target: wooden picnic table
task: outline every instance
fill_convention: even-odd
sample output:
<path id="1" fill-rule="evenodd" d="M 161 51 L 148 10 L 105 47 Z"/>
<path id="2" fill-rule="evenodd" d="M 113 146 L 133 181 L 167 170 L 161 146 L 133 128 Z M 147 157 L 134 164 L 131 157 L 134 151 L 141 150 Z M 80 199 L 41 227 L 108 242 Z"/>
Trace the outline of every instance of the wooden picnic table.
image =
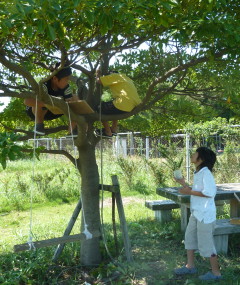
<path id="1" fill-rule="evenodd" d="M 166 198 L 172 200 L 180 205 L 181 213 L 181 231 L 185 231 L 188 222 L 188 218 L 190 214 L 190 195 L 185 195 L 178 192 L 178 190 L 182 187 L 166 187 L 162 188 L 157 188 L 156 193 L 161 196 Z M 223 201 L 230 202 L 230 218 L 240 217 L 240 203 L 239 203 L 234 195 L 234 193 L 236 193 L 240 199 L 240 183 L 228 183 L 226 184 L 217 184 L 217 192 L 215 197 L 216 205 L 218 204 L 218 201 Z"/>

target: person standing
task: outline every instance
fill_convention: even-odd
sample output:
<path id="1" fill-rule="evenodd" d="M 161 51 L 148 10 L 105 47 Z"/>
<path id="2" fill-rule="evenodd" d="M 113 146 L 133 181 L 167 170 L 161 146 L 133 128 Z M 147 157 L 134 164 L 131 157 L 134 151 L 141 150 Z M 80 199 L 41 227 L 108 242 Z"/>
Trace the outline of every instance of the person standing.
<path id="1" fill-rule="evenodd" d="M 175 269 L 174 271 L 176 275 L 194 274 L 198 272 L 194 262 L 194 253 L 197 249 L 202 257 L 209 258 L 211 268 L 211 272 L 208 272 L 198 278 L 204 281 L 213 280 L 218 280 L 222 279 L 218 263 L 216 248 L 215 248 L 213 235 L 216 222 L 216 208 L 214 200 L 216 193 L 216 186 L 212 172 L 213 167 L 216 161 L 216 155 L 213 151 L 206 147 L 199 147 L 191 157 L 191 161 L 195 166 L 196 170 L 194 174 L 193 184 L 192 188 L 186 183 L 184 178 L 175 180 L 183 186 L 179 191 L 182 194 L 191 195 L 190 202 L 190 207 L 191 213 L 185 234 L 185 248 L 187 251 L 187 264 L 180 268 Z"/>

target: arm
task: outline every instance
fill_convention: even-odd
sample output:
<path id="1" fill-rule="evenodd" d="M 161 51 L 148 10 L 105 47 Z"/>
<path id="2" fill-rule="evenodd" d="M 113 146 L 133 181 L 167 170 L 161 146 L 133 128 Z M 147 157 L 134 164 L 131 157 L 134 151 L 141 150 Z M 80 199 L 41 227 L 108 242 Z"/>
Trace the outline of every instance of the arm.
<path id="1" fill-rule="evenodd" d="M 191 190 L 193 189 L 189 186 L 187 184 L 186 186 L 180 189 L 179 190 L 180 193 L 183 194 L 196 196 L 203 197 L 210 197 L 205 195 L 201 192 L 199 191 L 197 191 Z"/>
<path id="2" fill-rule="evenodd" d="M 186 183 L 184 178 L 180 179 L 174 179 L 184 187 L 180 189 L 179 188 L 179 193 L 188 195 L 192 195 L 202 197 L 209 197 L 205 195 L 202 192 L 198 191 L 191 190 L 193 189 Z"/>

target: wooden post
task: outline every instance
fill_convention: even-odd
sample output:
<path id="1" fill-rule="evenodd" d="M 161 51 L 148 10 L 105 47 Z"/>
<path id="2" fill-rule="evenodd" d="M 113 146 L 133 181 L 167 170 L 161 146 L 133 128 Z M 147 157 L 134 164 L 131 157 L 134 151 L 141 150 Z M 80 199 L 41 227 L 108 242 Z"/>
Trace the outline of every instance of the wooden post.
<path id="1" fill-rule="evenodd" d="M 240 203 L 236 200 L 238 199 L 231 199 L 230 202 L 230 217 L 232 218 L 236 217 L 240 217 Z"/>
<path id="2" fill-rule="evenodd" d="M 187 204 L 181 204 L 181 231 L 183 231 L 183 233 L 186 229 L 188 221 L 190 214 L 190 210 Z"/>
<path id="3" fill-rule="evenodd" d="M 69 236 L 73 227 L 80 212 L 82 207 L 82 204 L 81 199 L 80 199 L 74 211 L 66 229 L 62 237 Z M 65 246 L 65 243 L 64 243 L 57 245 L 57 249 L 56 249 L 52 260 L 55 262 L 58 258 L 63 250 Z"/>
<path id="4" fill-rule="evenodd" d="M 172 210 L 158 210 L 154 211 L 155 215 L 155 219 L 159 221 L 160 223 L 164 223 L 168 222 L 172 220 Z"/>
<path id="5" fill-rule="evenodd" d="M 224 235 L 214 235 L 214 243 L 217 253 L 222 253 L 227 255 L 228 249 L 228 234 Z"/>
<path id="6" fill-rule="evenodd" d="M 119 250 L 118 246 L 117 233 L 116 225 L 115 212 L 115 203 L 116 199 L 115 196 L 115 192 L 112 192 L 112 223 L 113 229 L 114 239 L 116 251 L 116 255 L 119 255 Z"/>
<path id="7" fill-rule="evenodd" d="M 116 202 L 117 205 L 120 222 L 123 237 L 125 252 L 127 259 L 128 262 L 132 262 L 133 260 L 131 249 L 131 246 L 128 234 L 128 230 L 124 212 L 120 190 L 119 190 L 115 192 Z M 118 179 L 116 175 L 113 175 L 112 178 L 112 182 L 113 186 L 118 186 L 119 189 L 119 184 Z"/>

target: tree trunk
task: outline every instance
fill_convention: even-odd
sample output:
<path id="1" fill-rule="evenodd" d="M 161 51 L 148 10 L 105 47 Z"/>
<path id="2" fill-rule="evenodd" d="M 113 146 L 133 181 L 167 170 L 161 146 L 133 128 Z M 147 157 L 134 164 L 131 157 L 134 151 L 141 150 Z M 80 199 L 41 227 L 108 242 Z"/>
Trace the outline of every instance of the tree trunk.
<path id="1" fill-rule="evenodd" d="M 98 167 L 96 162 L 95 149 L 95 144 L 90 144 L 88 143 L 82 147 L 78 147 L 79 155 L 78 167 L 81 174 L 81 184 L 82 210 L 82 214 L 81 233 L 86 229 L 85 225 L 87 224 L 87 228 L 90 233 L 100 231 L 100 222 L 99 199 L 99 176 Z M 96 265 L 101 263 L 101 259 L 99 237 L 95 237 L 81 242 L 81 247 L 80 258 L 82 265 Z"/>

